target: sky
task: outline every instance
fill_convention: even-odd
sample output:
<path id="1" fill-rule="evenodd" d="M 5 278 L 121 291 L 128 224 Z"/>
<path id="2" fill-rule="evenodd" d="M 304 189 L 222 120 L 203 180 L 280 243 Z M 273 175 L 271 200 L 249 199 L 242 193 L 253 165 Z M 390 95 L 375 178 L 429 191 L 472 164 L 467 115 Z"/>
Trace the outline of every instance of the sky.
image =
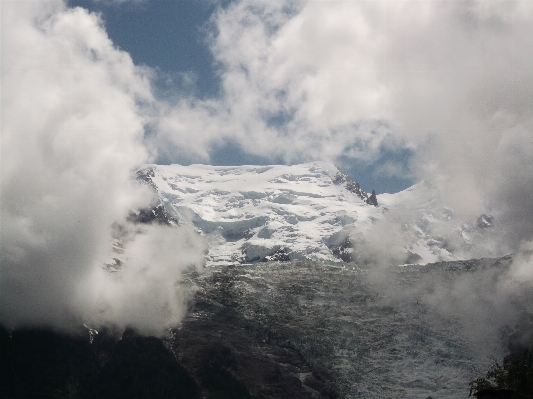
<path id="1" fill-rule="evenodd" d="M 172 291 L 183 270 L 200 266 L 205 244 L 187 229 L 169 235 L 157 228 L 138 233 L 125 219 L 129 210 L 150 204 L 151 194 L 131 181 L 132 172 L 146 163 L 266 164 L 293 164 L 317 160 L 333 162 L 343 168 L 368 191 L 396 192 L 424 179 L 439 187 L 440 199 L 459 217 L 471 220 L 486 212 L 495 216 L 502 247 L 510 252 L 529 247 L 533 236 L 533 7 L 531 0 L 388 1 L 316 0 L 151 1 L 145 0 L 5 0 L 1 2 L 2 108 L 1 173 L 3 316 L 13 324 L 47 322 L 58 325 L 70 317 L 96 321 L 122 316 L 122 324 L 137 322 L 148 329 L 144 310 L 128 299 L 132 282 L 139 285 L 136 292 L 162 305 L 151 325 L 163 325 L 183 312 L 183 298 Z M 126 234 L 132 267 L 121 278 L 101 274 L 101 264 L 108 259 L 110 240 L 118 234 Z M 183 257 L 160 256 L 152 263 L 141 255 L 160 245 L 181 250 Z M 149 296 L 155 287 L 163 287 L 159 298 Z"/>
<path id="2" fill-rule="evenodd" d="M 100 14 L 108 34 L 114 45 L 129 53 L 134 63 L 138 65 L 145 65 L 158 71 L 154 83 L 154 88 L 162 98 L 170 98 L 186 94 L 202 100 L 212 99 L 219 100 L 223 97 L 223 75 L 224 68 L 217 60 L 211 50 L 212 36 L 216 29 L 214 18 L 220 10 L 230 5 L 231 1 L 182 0 L 178 1 L 127 1 L 69 0 L 68 4 L 72 7 L 78 6 Z M 390 176 L 386 173 L 375 172 L 376 166 L 388 162 L 402 165 L 405 169 L 412 153 L 409 149 L 382 149 L 382 154 L 371 162 L 342 156 L 330 160 L 343 168 L 363 186 L 369 191 L 376 188 L 378 192 L 396 192 L 411 186 L 415 181 L 412 176 L 404 173 Z M 282 153 L 275 154 L 247 151 L 235 138 L 229 137 L 221 142 L 212 143 L 208 150 L 209 157 L 199 158 L 193 155 L 171 153 L 162 154 L 154 161 L 161 164 L 176 163 L 184 164 L 197 163 L 207 163 L 216 165 L 271 164 L 296 163 L 309 160 L 304 158 L 286 159 Z M 282 124 L 278 123 L 278 127 L 283 128 Z"/>

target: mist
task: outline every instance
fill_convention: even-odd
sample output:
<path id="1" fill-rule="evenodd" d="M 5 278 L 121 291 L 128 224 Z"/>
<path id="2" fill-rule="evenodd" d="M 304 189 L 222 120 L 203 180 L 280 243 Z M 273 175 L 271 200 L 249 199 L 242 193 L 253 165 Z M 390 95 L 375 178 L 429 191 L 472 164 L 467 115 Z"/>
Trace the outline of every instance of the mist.
<path id="1" fill-rule="evenodd" d="M 178 286 L 184 268 L 202 267 L 204 243 L 194 232 L 184 229 L 166 230 L 162 227 L 126 228 L 135 232 L 125 247 L 123 268 L 114 275 L 102 269 L 113 252 L 113 225 L 125 218 L 130 211 L 151 205 L 153 192 L 133 180 L 134 170 L 152 158 L 143 142 L 145 124 L 153 101 L 148 70 L 134 65 L 128 54 L 118 50 L 108 38 L 100 18 L 80 8 L 68 9 L 63 1 L 50 0 L 34 2 L 2 2 L 2 69 L 1 268 L 1 321 L 6 327 L 46 326 L 66 331 L 86 323 L 95 328 L 103 324 L 137 328 L 141 331 L 159 333 L 167 326 L 177 324 L 183 316 L 187 298 L 186 291 Z"/>

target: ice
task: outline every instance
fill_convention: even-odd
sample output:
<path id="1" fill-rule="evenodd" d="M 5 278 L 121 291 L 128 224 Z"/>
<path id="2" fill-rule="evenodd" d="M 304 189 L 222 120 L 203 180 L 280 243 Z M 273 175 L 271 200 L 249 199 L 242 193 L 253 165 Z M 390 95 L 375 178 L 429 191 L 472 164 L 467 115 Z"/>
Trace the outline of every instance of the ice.
<path id="1" fill-rule="evenodd" d="M 379 207 L 365 203 L 368 196 L 348 175 L 327 162 L 313 162 L 299 165 L 252 166 L 166 165 L 147 165 L 137 174 L 143 182 L 156 189 L 161 202 L 176 220 L 193 225 L 205 235 L 217 235 L 218 239 L 211 239 L 207 264 L 212 265 L 246 259 L 265 260 L 268 255 L 244 256 L 245 251 L 251 251 L 250 242 L 263 247 L 257 254 L 269 254 L 275 246 L 287 247 L 287 258 L 321 259 L 338 262 L 348 253 L 348 238 L 355 242 L 354 237 L 371 237 L 373 229 L 384 229 L 381 234 L 386 236 L 400 230 L 404 241 L 405 259 L 420 259 L 420 263 L 461 258 L 475 247 L 475 241 L 491 230 L 488 216 L 471 221 L 458 219 L 452 209 L 440 201 L 436 187 L 428 182 L 423 182 L 396 194 L 378 194 Z M 454 248 L 450 249 L 448 243 L 454 243 Z M 391 226 L 383 227 L 387 222 Z"/>

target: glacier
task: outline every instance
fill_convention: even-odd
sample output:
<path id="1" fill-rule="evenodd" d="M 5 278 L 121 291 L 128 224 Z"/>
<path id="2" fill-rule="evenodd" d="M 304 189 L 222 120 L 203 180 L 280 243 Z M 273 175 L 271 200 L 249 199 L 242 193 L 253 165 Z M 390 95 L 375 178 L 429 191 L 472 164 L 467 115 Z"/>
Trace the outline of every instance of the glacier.
<path id="1" fill-rule="evenodd" d="M 506 342 L 502 335 L 486 341 L 483 336 L 470 337 L 465 331 L 467 314 L 442 314 L 431 300 L 434 291 L 444 289 L 466 277 L 508 267 L 511 258 L 442 262 L 435 264 L 390 268 L 387 282 L 372 280 L 372 268 L 354 264 L 310 261 L 270 262 L 209 268 L 209 273 L 191 278 L 199 287 L 194 302 L 181 327 L 174 330 L 173 343 L 178 358 L 186 367 L 196 371 L 206 348 L 224 347 L 231 362 L 229 369 L 259 397 L 272 398 L 407 398 L 467 398 L 469 381 L 483 374 L 492 362 L 488 355 L 500 357 L 505 351 Z M 283 393 L 292 378 L 293 393 Z"/>
<path id="2" fill-rule="evenodd" d="M 207 265 L 224 265 L 278 260 L 345 261 L 368 262 L 371 258 L 383 255 L 385 245 L 390 255 L 386 262 L 407 264 L 433 262 L 503 255 L 492 251 L 490 245 L 483 244 L 490 235 L 492 216 L 480 211 L 477 219 L 467 220 L 457 217 L 452 209 L 439 199 L 439 191 L 435 185 L 424 181 L 399 193 L 391 194 L 379 194 L 377 207 L 371 203 L 371 195 L 366 192 L 342 170 L 328 162 L 312 162 L 293 166 L 278 165 L 268 166 L 146 165 L 137 172 L 137 179 L 153 188 L 157 192 L 158 206 L 163 208 L 174 223 L 191 225 L 209 241 L 209 252 L 206 258 Z"/>

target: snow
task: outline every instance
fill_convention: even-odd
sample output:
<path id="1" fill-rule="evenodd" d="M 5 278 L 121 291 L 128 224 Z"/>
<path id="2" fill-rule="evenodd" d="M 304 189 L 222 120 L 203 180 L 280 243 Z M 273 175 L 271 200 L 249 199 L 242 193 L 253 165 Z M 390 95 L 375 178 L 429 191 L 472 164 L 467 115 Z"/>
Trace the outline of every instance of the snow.
<path id="1" fill-rule="evenodd" d="M 304 259 L 341 262 L 331 246 L 340 245 L 345 238 L 367 237 L 379 222 L 398 212 L 409 213 L 409 218 L 403 215 L 401 228 L 405 228 L 407 242 L 404 246 L 406 257 L 409 252 L 417 254 L 423 262 L 458 259 L 468 245 L 472 246 L 471 237 L 479 234 L 470 221 L 454 220 L 452 210 L 438 202 L 436 188 L 423 182 L 399 193 L 378 195 L 379 207 L 368 204 L 347 186 L 346 176 L 338 180 L 340 171 L 333 165 L 325 162 L 313 162 L 299 165 L 250 166 L 170 165 L 146 165 L 141 172 L 142 176 L 148 176 L 166 210 L 180 223 L 194 225 L 209 241 L 208 265 L 264 260 L 282 248 L 289 259 Z M 447 243 L 461 239 L 460 251 L 447 248 Z M 442 231 L 452 234 L 452 238 L 441 236 Z"/>

